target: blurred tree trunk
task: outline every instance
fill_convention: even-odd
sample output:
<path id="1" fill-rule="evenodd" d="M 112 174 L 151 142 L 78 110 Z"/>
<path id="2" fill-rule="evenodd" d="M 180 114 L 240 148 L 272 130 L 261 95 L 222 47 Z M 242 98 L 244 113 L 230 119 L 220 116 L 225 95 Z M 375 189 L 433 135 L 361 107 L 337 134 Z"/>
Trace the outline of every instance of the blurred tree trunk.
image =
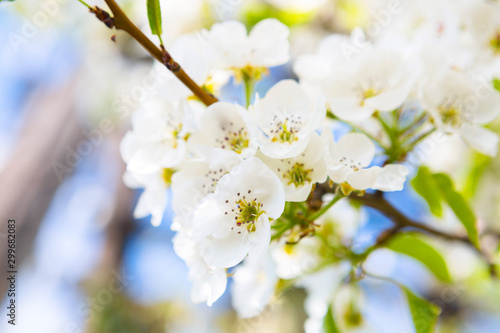
<path id="1" fill-rule="evenodd" d="M 7 219 L 16 219 L 16 269 L 19 269 L 22 262 L 32 250 L 34 240 L 42 220 L 56 190 L 64 178 L 72 172 L 72 168 L 67 168 L 64 173 L 57 175 L 53 167 L 56 162 L 67 165 L 65 161 L 68 147 L 74 148 L 79 141 L 84 138 L 76 114 L 73 109 L 73 96 L 74 88 L 71 83 L 55 91 L 45 91 L 36 93 L 27 104 L 26 120 L 19 134 L 18 143 L 9 159 L 0 171 L 0 270 L 2 277 L 7 270 Z M 0 295 L 5 295 L 8 281 L 4 277 L 0 281 Z"/>

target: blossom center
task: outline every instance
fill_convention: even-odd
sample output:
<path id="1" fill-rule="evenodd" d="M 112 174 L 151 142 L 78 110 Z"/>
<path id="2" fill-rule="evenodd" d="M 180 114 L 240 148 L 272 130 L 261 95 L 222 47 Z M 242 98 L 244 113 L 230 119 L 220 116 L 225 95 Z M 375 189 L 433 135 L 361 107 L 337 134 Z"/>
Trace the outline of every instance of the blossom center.
<path id="1" fill-rule="evenodd" d="M 296 131 L 293 125 L 294 124 L 290 125 L 288 123 L 288 119 L 287 119 L 283 122 L 279 121 L 276 125 L 277 129 L 273 131 L 270 132 L 275 134 L 274 135 L 271 142 L 275 142 L 286 143 L 286 142 L 291 143 L 294 141 L 298 140 L 298 139 L 295 133 Z M 294 120 L 290 122 L 294 123 Z"/>
<path id="2" fill-rule="evenodd" d="M 374 87 L 370 87 L 368 88 L 363 90 L 362 93 L 362 97 L 360 102 L 360 106 L 364 106 L 365 102 L 365 100 L 376 96 L 382 92 L 382 89 L 378 89 Z"/>
<path id="3" fill-rule="evenodd" d="M 244 195 L 240 197 L 240 193 L 237 193 L 238 199 L 234 203 L 236 206 L 230 210 L 234 213 L 234 220 L 237 227 L 246 227 L 247 231 L 251 233 L 256 231 L 256 223 L 261 215 L 265 213 L 263 209 L 263 204 L 259 202 L 256 197 L 252 200 L 247 200 L 246 196 Z M 230 200 L 226 200 L 225 203 L 230 204 Z M 252 190 L 248 190 L 248 194 L 250 194 Z M 241 231 L 237 231 L 238 234 L 241 234 Z M 229 212 L 225 212 L 226 216 Z M 230 230 L 234 230 L 233 226 Z"/>
<path id="4" fill-rule="evenodd" d="M 245 149 L 249 147 L 249 139 L 248 134 L 244 127 L 242 127 L 237 130 L 229 130 L 223 140 L 216 140 L 221 146 L 222 149 L 229 149 L 239 154 L 241 154 Z"/>
<path id="5" fill-rule="evenodd" d="M 283 178 L 287 180 L 288 180 L 288 185 L 293 184 L 295 184 L 295 186 L 299 186 L 303 185 L 307 182 L 311 182 L 310 173 L 314 170 L 312 169 L 306 169 L 303 163 L 296 162 L 292 167 L 285 172 L 284 171 Z"/>
<path id="6" fill-rule="evenodd" d="M 339 164 L 350 168 L 354 171 L 358 171 L 358 170 L 362 169 L 362 167 L 361 162 L 357 161 L 352 160 L 354 159 L 348 160 L 347 157 L 343 157 L 339 159 Z"/>
<path id="7" fill-rule="evenodd" d="M 233 151 L 238 152 L 236 153 L 241 154 L 243 150 L 249 146 L 249 140 L 246 132 L 242 132 L 242 130 L 241 130 L 237 132 L 230 133 L 228 138 L 227 139 L 228 142 Z"/>
<path id="8" fill-rule="evenodd" d="M 461 112 L 456 108 L 451 107 L 447 108 L 441 107 L 439 109 L 443 123 L 450 125 L 453 127 L 460 127 L 462 124 L 462 119 Z"/>
<path id="9" fill-rule="evenodd" d="M 442 122 L 454 128 L 460 128 L 467 120 L 466 111 L 460 103 L 453 99 L 450 99 L 440 104 L 438 110 L 441 117 Z"/>
<path id="10" fill-rule="evenodd" d="M 262 205 L 256 201 L 251 201 L 249 202 L 244 199 L 239 199 L 241 200 L 236 201 L 237 207 L 239 211 L 236 215 L 235 219 L 236 221 L 236 225 L 239 226 L 246 225 L 247 231 L 251 232 L 257 231 L 256 230 L 255 222 L 259 219 L 258 218 L 265 212 L 261 209 Z"/>
<path id="11" fill-rule="evenodd" d="M 489 42 L 490 46 L 493 50 L 495 54 L 496 54 L 500 53 L 500 30 L 497 30 L 493 35 L 490 40 Z"/>
<path id="12" fill-rule="evenodd" d="M 187 139 L 187 138 L 183 138 L 179 135 L 182 131 L 183 126 L 182 123 L 174 124 L 172 120 L 169 120 L 165 129 L 164 136 L 164 141 L 166 142 L 170 142 L 172 146 L 173 149 L 176 149 L 178 145 L 178 140 Z"/>
<path id="13" fill-rule="evenodd" d="M 162 171 L 162 178 L 164 182 L 167 186 L 170 186 L 172 181 L 172 175 L 177 171 L 171 168 L 164 168 Z"/>

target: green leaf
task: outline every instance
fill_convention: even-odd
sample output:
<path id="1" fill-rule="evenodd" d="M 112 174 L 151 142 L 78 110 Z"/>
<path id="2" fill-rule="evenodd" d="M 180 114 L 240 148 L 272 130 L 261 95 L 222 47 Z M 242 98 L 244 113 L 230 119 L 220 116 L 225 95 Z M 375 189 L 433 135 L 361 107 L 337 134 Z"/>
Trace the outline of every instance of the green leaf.
<path id="1" fill-rule="evenodd" d="M 471 159 L 472 160 L 469 173 L 466 180 L 465 184 L 460 192 L 466 198 L 473 198 L 476 193 L 479 183 L 485 172 L 491 164 L 492 160 L 490 157 L 479 153 L 475 153 Z"/>
<path id="2" fill-rule="evenodd" d="M 458 192 L 454 188 L 453 182 L 448 175 L 442 173 L 434 174 L 434 178 L 440 189 L 447 203 L 464 226 L 471 241 L 479 249 L 479 243 L 478 234 L 476 226 L 476 218 L 474 213 L 465 198 Z"/>
<path id="3" fill-rule="evenodd" d="M 336 325 L 333 314 L 332 306 L 329 306 L 327 314 L 325 315 L 323 324 L 325 333 L 339 333 L 339 331 Z"/>
<path id="4" fill-rule="evenodd" d="M 438 317 L 441 311 L 439 307 L 432 303 L 426 300 L 419 297 L 409 290 L 408 288 L 402 287 L 408 301 L 410 310 L 415 328 L 416 333 L 430 333 L 434 332 Z"/>
<path id="5" fill-rule="evenodd" d="M 439 217 L 443 217 L 443 211 L 441 202 L 442 200 L 438 185 L 433 177 L 432 173 L 430 171 L 427 167 L 422 166 L 419 169 L 416 176 L 414 178 L 411 183 L 416 192 L 426 201 L 429 206 L 430 210 L 435 216 Z"/>
<path id="6" fill-rule="evenodd" d="M 275 7 L 264 2 L 257 2 L 253 1 L 251 2 L 244 2 L 245 5 L 242 10 L 243 16 L 245 19 L 248 30 L 249 30 L 259 22 L 267 18 L 275 18 L 284 24 L 290 27 L 291 26 L 307 23 L 311 21 L 315 16 L 315 12 L 311 11 L 303 12 L 305 11 L 282 10 Z M 221 13 L 227 10 L 222 4 L 218 9 Z"/>
<path id="7" fill-rule="evenodd" d="M 392 250 L 409 256 L 419 261 L 424 265 L 440 280 L 446 283 L 451 283 L 451 278 L 449 274 L 445 260 L 437 250 L 425 242 L 419 237 L 413 234 L 405 233 L 407 234 L 400 234 L 387 243 L 387 247 Z"/>
<path id="8" fill-rule="evenodd" d="M 479 153 L 475 153 L 471 159 L 471 164 L 466 182 L 460 192 L 464 197 L 469 199 L 474 197 L 479 183 L 488 168 L 492 163 L 492 159 L 489 157 Z"/>
<path id="9" fill-rule="evenodd" d="M 159 0 L 147 0 L 147 8 L 148 18 L 152 34 L 156 35 L 159 37 L 161 42 L 162 26 L 162 22 L 160 6 Z"/>
<path id="10" fill-rule="evenodd" d="M 494 78 L 492 81 L 493 86 L 496 90 L 500 92 L 500 80 L 498 78 Z"/>

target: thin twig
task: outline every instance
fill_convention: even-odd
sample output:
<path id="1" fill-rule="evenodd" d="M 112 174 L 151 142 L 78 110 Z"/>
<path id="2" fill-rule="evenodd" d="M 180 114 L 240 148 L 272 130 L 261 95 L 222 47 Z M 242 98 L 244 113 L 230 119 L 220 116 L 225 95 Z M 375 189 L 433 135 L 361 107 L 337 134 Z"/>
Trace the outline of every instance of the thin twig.
<path id="1" fill-rule="evenodd" d="M 196 84 L 185 72 L 178 63 L 175 62 L 165 49 L 164 51 L 158 47 L 132 23 L 126 14 L 122 10 L 114 0 L 104 0 L 113 14 L 113 17 L 103 10 L 97 7 L 91 8 L 91 12 L 95 14 L 97 18 L 106 24 L 110 28 L 114 28 L 125 31 L 148 51 L 152 57 L 163 64 L 188 88 L 192 91 L 195 96 L 208 106 L 218 101 L 219 100 Z"/>

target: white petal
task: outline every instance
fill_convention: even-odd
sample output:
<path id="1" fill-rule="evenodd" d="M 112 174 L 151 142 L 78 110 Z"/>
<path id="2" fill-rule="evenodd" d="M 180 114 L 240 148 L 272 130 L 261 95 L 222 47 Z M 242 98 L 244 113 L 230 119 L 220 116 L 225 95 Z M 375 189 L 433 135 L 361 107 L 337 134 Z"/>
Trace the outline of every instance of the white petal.
<path id="1" fill-rule="evenodd" d="M 343 165 L 337 165 L 339 166 L 332 167 L 327 169 L 328 175 L 333 182 L 338 183 L 342 183 L 346 181 L 348 175 L 354 172 L 351 168 Z"/>
<path id="2" fill-rule="evenodd" d="M 369 98 L 365 100 L 365 105 L 379 111 L 385 112 L 394 110 L 402 105 L 408 96 L 410 91 L 411 85 L 407 85 L 400 88 L 391 90 L 386 92 L 383 92 L 376 96 Z"/>
<path id="3" fill-rule="evenodd" d="M 304 135 L 303 138 L 297 140 L 291 143 L 270 142 L 267 138 L 265 139 L 261 139 L 257 141 L 263 154 L 269 157 L 282 159 L 295 157 L 304 151 L 307 146 L 309 142 L 309 136 Z"/>
<path id="4" fill-rule="evenodd" d="M 243 260 L 249 252 L 244 240 L 245 238 L 243 234 L 237 235 L 230 234 L 228 237 L 217 239 L 211 239 L 206 241 L 206 244 L 202 245 L 202 255 L 209 265 L 221 268 L 227 268 L 235 266 Z"/>
<path id="5" fill-rule="evenodd" d="M 490 156 L 494 156 L 497 154 L 498 150 L 499 137 L 496 133 L 483 127 L 476 125 L 465 125 L 459 132 L 461 136 L 466 142 L 468 145 L 482 153 Z"/>
<path id="6" fill-rule="evenodd" d="M 338 157 L 336 156 L 332 156 L 333 159 L 342 158 L 343 156 L 346 160 L 345 163 L 349 164 L 353 163 L 355 167 L 364 167 L 368 166 L 371 162 L 375 154 L 375 146 L 373 142 L 365 135 L 360 133 L 348 133 L 338 140 L 336 145 Z"/>
<path id="7" fill-rule="evenodd" d="M 122 157 L 122 158 L 127 164 L 139 146 L 139 142 L 137 140 L 136 136 L 133 131 L 128 131 L 125 135 L 120 143 L 120 153 Z"/>
<path id="8" fill-rule="evenodd" d="M 375 184 L 371 188 L 376 189 L 383 191 L 400 191 L 403 189 L 406 178 L 409 172 L 405 166 L 396 164 L 390 164 L 381 168 L 381 169 Z"/>
<path id="9" fill-rule="evenodd" d="M 257 260 L 246 259 L 244 263 L 235 270 L 231 293 L 233 306 L 237 312 L 240 318 L 247 318 L 255 316 L 262 312 L 270 301 L 274 293 L 277 277 L 275 272 L 276 268 L 274 262 L 269 255 Z"/>
<path id="10" fill-rule="evenodd" d="M 162 165 L 161 164 L 163 157 L 169 148 L 164 145 L 160 143 L 146 143 L 139 146 L 133 156 L 129 160 L 126 169 L 134 173 L 140 173 L 144 174 L 153 172 L 160 169 Z"/>
<path id="11" fill-rule="evenodd" d="M 257 227 L 255 232 L 251 233 L 248 238 L 248 260 L 259 260 L 266 252 L 269 247 L 271 239 L 271 232 L 270 223 L 268 218 L 265 214 L 261 215 L 256 223 Z"/>
<path id="12" fill-rule="evenodd" d="M 152 214 L 151 223 L 154 226 L 159 226 L 161 223 L 166 205 L 167 201 L 167 197 L 166 190 L 161 188 L 157 189 L 152 189 L 146 188 L 139 198 L 138 202 L 134 211 L 134 218 L 142 218 Z"/>
<path id="13" fill-rule="evenodd" d="M 157 114 L 157 111 L 161 109 L 166 107 L 166 104 L 162 101 L 156 99 L 154 100 L 150 100 L 149 103 L 143 108 L 151 108 L 149 109 L 141 109 L 134 113 L 132 117 L 132 123 L 134 131 L 137 135 L 140 141 L 155 141 L 161 138 L 162 132 L 165 128 L 162 117 Z"/>
<path id="14" fill-rule="evenodd" d="M 305 201 L 308 197 L 311 191 L 313 184 L 314 183 L 307 183 L 298 187 L 297 187 L 293 184 L 288 185 L 284 187 L 285 193 L 285 197 L 287 202 L 300 202 Z"/>
<path id="15" fill-rule="evenodd" d="M 263 208 L 267 216 L 276 219 L 283 213 L 285 200 L 283 187 L 281 182 L 277 176 L 259 159 L 255 157 L 251 157 L 246 160 L 234 168 L 231 173 L 221 178 L 218 188 L 222 188 L 224 185 L 225 190 L 231 193 L 241 193 L 247 196 L 246 191 L 251 190 L 251 193 L 247 195 L 252 198 L 257 198 L 259 202 L 263 204 Z"/>
<path id="16" fill-rule="evenodd" d="M 221 238 L 228 237 L 231 228 L 234 224 L 233 219 L 224 212 L 228 209 L 221 204 L 225 199 L 224 193 L 222 193 L 217 189 L 215 193 L 209 195 L 203 199 L 200 202 L 193 214 L 193 219 L 194 233 L 198 238 L 202 238 L 211 235 L 217 238 Z"/>
<path id="17" fill-rule="evenodd" d="M 470 103 L 473 104 L 479 102 L 473 113 L 471 114 L 472 118 L 472 122 L 476 124 L 487 124 L 493 121 L 500 113 L 500 94 L 491 87 L 479 87 L 480 90 L 476 89 L 476 94 Z M 480 98 L 487 93 L 486 98 L 482 99 Z M 488 89 L 483 91 L 481 88 Z"/>
<path id="18" fill-rule="evenodd" d="M 303 55 L 298 58 L 294 63 L 293 69 L 296 74 L 300 78 L 301 82 L 314 80 L 314 81 L 322 79 L 329 74 L 330 70 L 330 65 L 325 61 L 319 57 L 314 55 Z"/>
<path id="19" fill-rule="evenodd" d="M 143 187 L 144 184 L 143 184 L 136 178 L 134 174 L 126 170 L 123 175 L 122 179 L 126 186 L 133 189 L 137 189 Z"/>
<path id="20" fill-rule="evenodd" d="M 210 292 L 209 296 L 207 300 L 207 305 L 210 306 L 218 299 L 221 297 L 225 290 L 227 285 L 227 275 L 225 269 L 215 269 L 212 274 L 210 282 Z"/>
<path id="21" fill-rule="evenodd" d="M 376 166 L 370 168 L 357 171 L 352 173 L 347 176 L 347 181 L 354 189 L 361 190 L 365 190 L 372 187 L 375 183 L 377 179 L 378 175 L 380 171 L 380 167 Z"/>
<path id="22" fill-rule="evenodd" d="M 296 81 L 289 79 L 278 82 L 267 92 L 265 98 L 261 100 L 261 104 L 259 106 L 265 112 L 273 113 L 265 117 L 271 120 L 275 113 L 276 114 L 284 114 L 282 113 L 307 116 L 309 109 L 309 100 L 307 95 L 301 86 Z"/>
<path id="23" fill-rule="evenodd" d="M 275 19 L 265 19 L 255 25 L 255 26 L 250 33 L 249 38 L 251 49 L 251 65 L 256 66 L 270 67 L 280 65 L 286 63 L 289 59 L 289 43 L 287 39 L 289 34 L 289 30 L 287 26 Z"/>
<path id="24" fill-rule="evenodd" d="M 248 64 L 249 48 L 249 43 L 246 28 L 241 22 L 235 21 L 226 21 L 221 23 L 217 23 L 213 25 L 209 34 L 208 33 L 211 46 L 214 52 L 213 60 L 217 67 L 223 69 L 233 67 L 241 68 L 246 66 Z"/>
<path id="25" fill-rule="evenodd" d="M 244 119 L 244 115 L 247 111 L 239 105 L 222 102 L 217 102 L 208 107 L 206 111 L 200 120 L 202 127 L 200 131 L 194 133 L 189 140 L 189 144 L 194 145 L 207 145 L 230 150 L 234 149 L 226 139 L 230 137 L 230 132 L 232 133 L 241 131 L 244 137 L 249 140 L 249 145 L 241 153 L 241 157 L 248 157 L 253 155 L 256 150 L 252 139 L 248 133 L 247 125 Z"/>
<path id="26" fill-rule="evenodd" d="M 181 163 L 184 158 L 186 151 L 186 142 L 183 140 L 179 140 L 177 143 L 177 147 L 174 149 L 165 149 L 162 158 L 161 162 L 161 166 L 164 168 L 172 168 L 177 166 Z"/>

